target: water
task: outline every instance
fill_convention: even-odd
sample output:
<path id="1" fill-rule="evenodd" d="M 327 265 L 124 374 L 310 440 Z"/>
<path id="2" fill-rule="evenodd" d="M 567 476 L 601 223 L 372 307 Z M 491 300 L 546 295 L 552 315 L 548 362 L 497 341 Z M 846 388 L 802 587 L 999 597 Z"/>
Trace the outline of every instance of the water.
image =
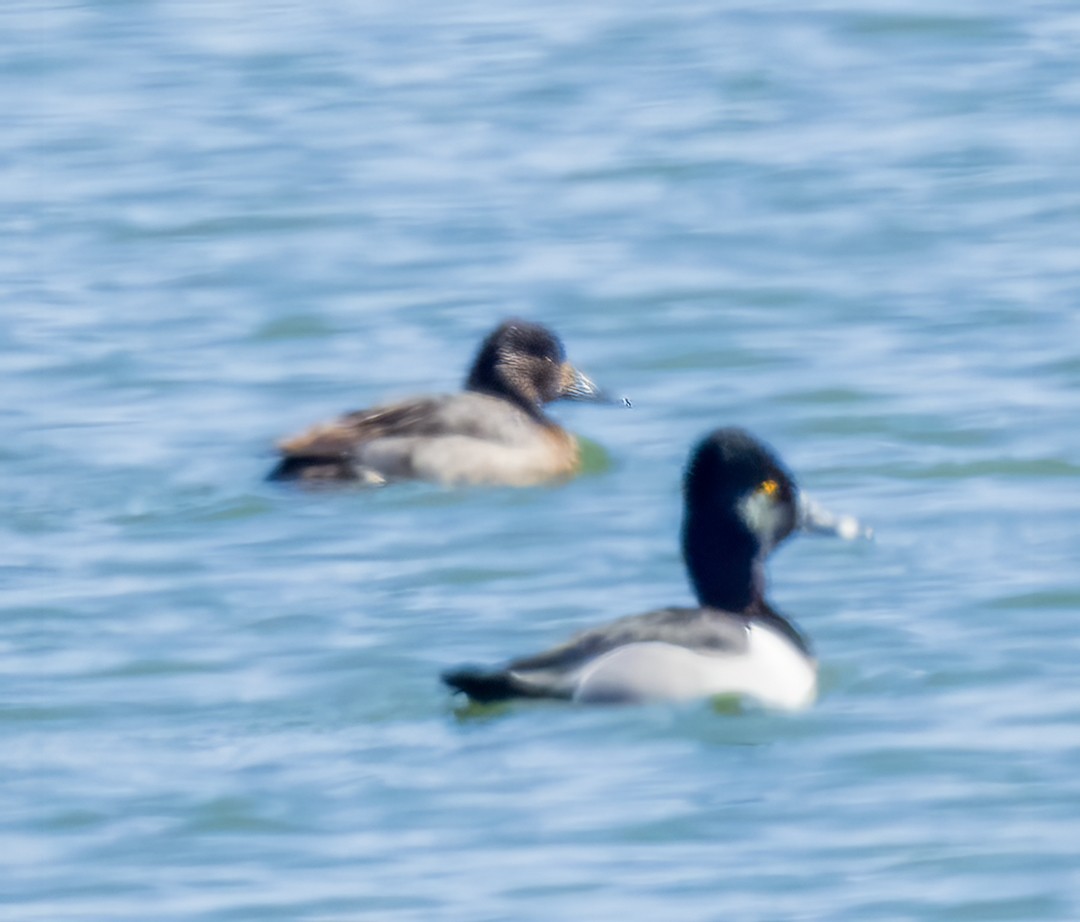
<path id="1" fill-rule="evenodd" d="M 1073 4 L 787 3 L 556 3 L 511 10 L 481 3 L 99 3 L 10 2 L 1 14 L 5 143 L 0 168 L 2 351 L 0 686 L 0 916 L 14 920 L 285 919 L 1074 920 L 1080 916 L 1079 431 L 1080 348 L 1080 17 Z M 813 639 L 823 667 L 823 699 L 803 716 L 718 713 L 708 707 L 596 710 L 528 706 L 482 719 L 458 718 L 435 677 L 442 667 L 530 651 L 602 619 L 690 599 L 676 550 L 679 470 L 695 437 L 734 422 L 770 440 L 816 497 L 877 527 L 874 545 L 794 541 L 772 561 L 772 596 Z M 583 368 L 635 408 L 558 407 L 557 416 L 598 445 L 590 474 L 561 488 L 451 492 L 418 485 L 373 492 L 306 493 L 263 482 L 273 440 L 303 424 L 392 395 L 456 387 L 479 337 L 512 312 L 550 322 Z"/>

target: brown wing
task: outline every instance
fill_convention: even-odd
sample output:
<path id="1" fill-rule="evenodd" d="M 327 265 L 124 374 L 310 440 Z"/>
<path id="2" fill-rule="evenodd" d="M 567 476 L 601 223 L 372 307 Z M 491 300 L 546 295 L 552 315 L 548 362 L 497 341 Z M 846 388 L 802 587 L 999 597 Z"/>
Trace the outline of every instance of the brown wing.
<path id="1" fill-rule="evenodd" d="M 345 458 L 361 443 L 383 437 L 399 435 L 420 435 L 437 434 L 446 398 L 421 398 L 387 406 L 352 412 L 329 422 L 318 424 L 277 444 L 285 458 L 335 460 Z"/>
<path id="2" fill-rule="evenodd" d="M 421 397 L 354 412 L 316 426 L 282 441 L 278 446 L 282 457 L 269 479 L 341 480 L 365 479 L 365 472 L 356 466 L 362 447 L 373 442 L 397 442 L 402 457 L 393 476 L 408 476 L 408 442 L 414 445 L 439 436 L 463 436 L 501 444 L 517 444 L 523 436 L 534 435 L 534 424 L 526 413 L 509 402 L 485 394 L 467 393 Z M 370 475 L 378 481 L 385 472 L 375 469 Z"/>
<path id="3" fill-rule="evenodd" d="M 351 457 L 359 446 L 374 439 L 397 435 L 423 435 L 437 431 L 444 406 L 449 397 L 416 398 L 390 405 L 352 412 L 330 421 L 316 425 L 277 443 L 282 458 L 268 476 L 269 480 L 341 481 L 355 480 L 359 476 Z"/>

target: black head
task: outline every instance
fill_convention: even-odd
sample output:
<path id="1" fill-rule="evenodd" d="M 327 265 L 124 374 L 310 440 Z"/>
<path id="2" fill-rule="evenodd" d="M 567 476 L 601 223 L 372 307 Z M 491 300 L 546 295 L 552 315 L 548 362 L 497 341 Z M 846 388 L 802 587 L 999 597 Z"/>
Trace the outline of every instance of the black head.
<path id="1" fill-rule="evenodd" d="M 761 601 L 764 557 L 794 530 L 797 520 L 797 487 L 785 467 L 766 446 L 742 429 L 718 429 L 700 442 L 691 455 L 684 483 L 685 509 L 683 549 L 692 582 L 702 604 L 739 612 L 756 600 Z"/>
<path id="2" fill-rule="evenodd" d="M 567 362 L 563 345 L 555 334 L 542 325 L 512 318 L 503 322 L 485 338 L 477 354 L 466 382 L 466 389 L 508 398 L 528 409 L 537 409 L 544 404 L 563 398 L 607 400 L 594 383 Z"/>

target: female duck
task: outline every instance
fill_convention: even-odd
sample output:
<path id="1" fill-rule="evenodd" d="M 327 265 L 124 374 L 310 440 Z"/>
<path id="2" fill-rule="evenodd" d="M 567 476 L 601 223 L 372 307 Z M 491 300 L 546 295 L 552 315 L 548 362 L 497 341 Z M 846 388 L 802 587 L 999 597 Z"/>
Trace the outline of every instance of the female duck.
<path id="1" fill-rule="evenodd" d="M 684 484 L 685 512 L 682 536 L 683 554 L 700 607 L 666 609 L 624 618 L 578 634 L 564 644 L 493 671 L 462 668 L 443 674 L 444 683 L 481 703 L 517 698 L 556 698 L 588 703 L 674 701 L 728 694 L 751 697 L 767 707 L 797 709 L 812 703 L 817 690 L 817 669 L 806 640 L 790 622 L 771 608 L 764 596 L 764 562 L 769 554 L 798 524 L 797 489 L 790 475 L 766 447 L 741 429 L 719 429 L 703 440 L 692 454 Z"/>
<path id="2" fill-rule="evenodd" d="M 581 464 L 577 440 L 544 414 L 543 405 L 558 399 L 605 401 L 609 399 L 593 382 L 567 362 L 561 340 L 544 326 L 520 320 L 509 320 L 499 325 L 482 343 L 461 393 L 419 397 L 353 412 L 280 442 L 281 461 L 270 475 L 271 479 L 354 480 L 377 484 L 399 479 L 421 479 L 447 484 L 497 484 L 523 486 L 572 475 Z"/>

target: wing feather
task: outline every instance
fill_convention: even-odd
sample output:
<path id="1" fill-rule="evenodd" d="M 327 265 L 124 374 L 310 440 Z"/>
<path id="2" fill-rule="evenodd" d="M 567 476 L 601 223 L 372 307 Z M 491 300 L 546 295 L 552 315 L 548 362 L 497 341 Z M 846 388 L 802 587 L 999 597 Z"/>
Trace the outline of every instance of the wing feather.
<path id="1" fill-rule="evenodd" d="M 286 458 L 339 459 L 348 456 L 359 444 L 379 438 L 401 435 L 418 436 L 438 433 L 447 398 L 419 398 L 400 403 L 351 412 L 331 421 L 316 425 L 279 443 L 278 448 Z"/>
<path id="2" fill-rule="evenodd" d="M 661 642 L 692 649 L 701 649 L 715 652 L 728 651 L 734 652 L 746 648 L 747 638 L 745 620 L 729 613 L 711 609 L 689 608 L 668 608 L 634 616 L 629 616 L 577 634 L 564 643 L 539 654 L 510 662 L 508 669 L 518 674 L 536 671 L 563 671 L 572 669 L 584 662 L 623 645 L 644 642 Z"/>

